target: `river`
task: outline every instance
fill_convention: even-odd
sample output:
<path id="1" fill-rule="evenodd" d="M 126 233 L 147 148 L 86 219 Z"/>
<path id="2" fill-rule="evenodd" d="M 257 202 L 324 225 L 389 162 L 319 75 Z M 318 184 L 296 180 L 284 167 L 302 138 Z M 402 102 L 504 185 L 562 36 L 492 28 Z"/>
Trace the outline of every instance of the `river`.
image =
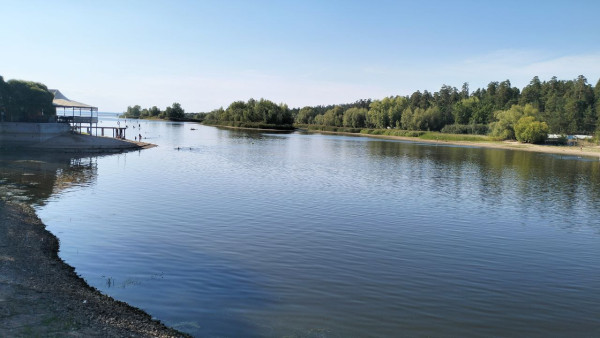
<path id="1" fill-rule="evenodd" d="M 159 147 L 123 154 L 58 160 L 53 156 L 6 158 L 0 163 L 0 183 L 13 186 L 12 198 L 28 199 L 50 231 L 60 238 L 60 256 L 93 286 L 105 293 L 143 309 L 166 324 L 199 337 L 381 337 L 404 336 L 596 336 L 600 334 L 600 168 L 599 160 L 496 149 L 437 145 L 344 136 L 228 130 L 188 123 L 128 120 L 128 136 L 140 135 Z M 100 114 L 101 126 L 117 125 L 115 114 Z"/>

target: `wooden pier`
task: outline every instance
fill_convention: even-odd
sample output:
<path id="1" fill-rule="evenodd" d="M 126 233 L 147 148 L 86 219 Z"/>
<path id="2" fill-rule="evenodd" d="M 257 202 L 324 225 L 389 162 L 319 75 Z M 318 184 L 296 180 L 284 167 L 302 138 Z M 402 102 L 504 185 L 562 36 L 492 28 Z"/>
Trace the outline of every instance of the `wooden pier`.
<path id="1" fill-rule="evenodd" d="M 126 127 L 101 127 L 95 126 L 89 127 L 91 126 L 72 125 L 72 130 L 77 133 L 81 134 L 85 134 L 97 136 L 109 136 L 112 134 L 112 138 L 126 139 Z"/>

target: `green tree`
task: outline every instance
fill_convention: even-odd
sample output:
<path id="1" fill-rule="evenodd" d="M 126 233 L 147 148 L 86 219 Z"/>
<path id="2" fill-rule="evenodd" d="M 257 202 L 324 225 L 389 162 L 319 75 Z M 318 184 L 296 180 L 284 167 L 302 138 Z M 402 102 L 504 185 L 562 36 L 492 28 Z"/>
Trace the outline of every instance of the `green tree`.
<path id="1" fill-rule="evenodd" d="M 298 114 L 296 118 L 296 123 L 303 124 L 314 124 L 314 119 L 317 114 L 316 110 L 312 107 L 310 107 L 306 106 L 299 110 Z"/>
<path id="2" fill-rule="evenodd" d="M 205 120 L 207 121 L 216 122 L 214 123 L 221 121 L 220 118 L 221 115 L 224 114 L 225 110 L 221 107 L 219 108 L 215 109 L 208 113 L 206 116 Z"/>
<path id="3" fill-rule="evenodd" d="M 148 110 L 149 114 L 149 116 L 153 117 L 157 117 L 161 113 L 160 109 L 156 106 L 153 106 Z"/>
<path id="4" fill-rule="evenodd" d="M 343 126 L 343 108 L 338 105 L 333 108 L 328 110 L 327 110 L 323 116 L 322 120 L 322 124 L 328 126 L 336 126 L 340 127 Z"/>
<path id="5" fill-rule="evenodd" d="M 45 85 L 37 82 L 17 80 L 10 80 L 2 85 L 3 89 L 5 116 L 5 121 L 22 122 L 48 122 L 52 117 L 56 115 L 56 109 L 52 103 L 54 96 Z"/>
<path id="6" fill-rule="evenodd" d="M 569 122 L 567 119 L 565 106 L 566 101 L 564 97 L 560 96 L 556 93 L 546 98 L 546 100 L 544 104 L 545 108 L 541 120 L 545 121 L 548 123 L 550 131 L 553 133 L 562 134 L 569 134 Z"/>
<path id="7" fill-rule="evenodd" d="M 545 110 L 544 109 L 543 92 L 542 84 L 536 75 L 530 82 L 523 90 L 520 97 L 519 102 L 520 105 L 530 104 L 541 111 Z"/>
<path id="8" fill-rule="evenodd" d="M 184 110 L 179 103 L 175 102 L 176 103 L 173 103 L 171 107 L 167 107 L 165 113 L 166 117 L 171 120 L 175 120 L 182 119 L 185 117 L 185 112 Z"/>
<path id="9" fill-rule="evenodd" d="M 464 82 L 462 86 L 460 94 L 462 100 L 463 99 L 467 99 L 470 97 L 469 86 L 468 82 Z"/>
<path id="10" fill-rule="evenodd" d="M 440 110 L 436 105 L 427 109 L 417 108 L 414 109 L 408 108 L 403 111 L 401 122 L 404 129 L 409 130 L 438 131 L 445 126 L 443 116 Z"/>
<path id="11" fill-rule="evenodd" d="M 515 137 L 519 142 L 528 143 L 543 143 L 547 139 L 549 127 L 545 122 L 536 121 L 533 116 L 522 116 L 517 122 L 514 127 Z"/>
<path id="12" fill-rule="evenodd" d="M 324 115 L 322 114 L 318 114 L 320 115 L 316 115 L 314 119 L 314 124 L 319 125 L 324 125 L 323 120 Z"/>
<path id="13" fill-rule="evenodd" d="M 343 115 L 343 127 L 359 128 L 363 128 L 366 126 L 367 108 L 362 108 L 352 107 L 345 111 Z"/>
<path id="14" fill-rule="evenodd" d="M 8 86 L 4 80 L 2 76 L 0 76 L 0 110 L 1 118 L 4 119 L 5 117 L 7 108 L 9 104 L 8 99 L 9 101 L 9 97 Z"/>
<path id="15" fill-rule="evenodd" d="M 435 104 L 434 99 L 434 98 L 432 94 L 429 91 L 425 90 L 424 90 L 419 107 L 423 109 L 427 109 Z"/>
<path id="16" fill-rule="evenodd" d="M 594 88 L 595 103 L 595 107 L 597 116 L 600 116 L 600 79 L 599 79 Z M 597 131 L 600 131 L 600 119 L 598 119 L 597 124 Z"/>
<path id="17" fill-rule="evenodd" d="M 409 106 L 413 111 L 415 108 L 419 108 L 421 106 L 422 96 L 423 96 L 421 92 L 417 90 L 410 96 L 409 101 Z"/>
<path id="18" fill-rule="evenodd" d="M 379 100 L 375 100 L 370 104 L 370 108 L 369 110 L 367 119 L 369 126 L 376 128 L 383 129 L 389 126 L 389 116 L 387 113 L 386 108 L 383 103 Z"/>
<path id="19" fill-rule="evenodd" d="M 132 107 L 130 106 L 127 107 L 127 111 L 125 113 L 125 117 L 130 118 L 140 118 L 142 109 L 141 108 L 139 105 L 136 105 Z"/>
<path id="20" fill-rule="evenodd" d="M 518 104 L 519 93 L 519 89 L 515 87 L 511 87 L 511 84 L 509 80 L 505 80 L 499 84 L 496 91 L 495 100 L 495 107 L 498 109 L 508 109 L 513 105 Z"/>
<path id="21" fill-rule="evenodd" d="M 574 134 L 577 133 L 591 133 L 595 130 L 597 119 L 594 106 L 594 92 L 591 86 L 587 83 L 587 79 L 581 74 L 577 79 L 569 82 L 569 88 L 565 94 L 565 107 L 566 117 L 569 122 L 568 133 Z"/>
<path id="22" fill-rule="evenodd" d="M 473 121 L 473 117 L 478 108 L 480 102 L 478 98 L 474 96 L 474 97 L 463 99 L 456 103 L 455 104 L 453 110 L 452 110 L 454 118 L 454 122 L 457 124 L 468 124 Z"/>
<path id="23" fill-rule="evenodd" d="M 386 109 L 388 116 L 389 126 L 397 128 L 400 128 L 401 124 L 401 116 L 404 109 L 408 106 L 408 102 L 407 98 L 400 96 L 393 97 L 387 97 L 382 100 L 382 103 Z"/>
<path id="24" fill-rule="evenodd" d="M 486 89 L 482 91 L 483 95 L 481 99 L 484 103 L 490 105 L 492 110 L 498 110 L 503 108 L 497 106 L 496 103 L 496 95 L 499 84 L 497 81 L 494 81 L 489 83 Z"/>
<path id="25" fill-rule="evenodd" d="M 372 101 L 369 106 L 369 110 L 367 114 L 367 122 L 369 126 L 382 129 L 389 127 L 400 127 L 402 111 L 408 106 L 408 100 L 404 97 L 397 96 L 393 97 L 385 97 L 384 99 Z"/>
<path id="26" fill-rule="evenodd" d="M 229 121 L 238 121 L 249 122 L 253 114 L 249 113 L 249 112 L 252 107 L 249 107 L 246 102 L 242 101 L 236 101 L 231 103 L 227 109 L 227 114 Z"/>
<path id="27" fill-rule="evenodd" d="M 494 114 L 495 121 L 490 124 L 491 135 L 505 140 L 508 139 L 516 139 L 515 130 L 515 126 L 520 119 L 525 116 L 538 117 L 539 111 L 528 103 L 526 106 L 514 105 L 508 110 L 504 110 L 496 111 Z"/>
<path id="28" fill-rule="evenodd" d="M 435 105 L 440 109 L 442 116 L 443 120 L 443 124 L 450 124 L 454 122 L 453 109 L 455 104 L 460 101 L 461 97 L 457 89 L 457 88 L 446 85 L 443 85 L 439 92 L 434 93 L 433 98 L 434 96 Z"/>
<path id="29" fill-rule="evenodd" d="M 434 103 L 434 99 L 430 92 L 429 93 L 426 89 L 422 94 L 419 90 L 415 92 L 410 96 L 408 105 L 414 110 L 415 108 L 419 108 L 426 109 L 433 105 Z"/>

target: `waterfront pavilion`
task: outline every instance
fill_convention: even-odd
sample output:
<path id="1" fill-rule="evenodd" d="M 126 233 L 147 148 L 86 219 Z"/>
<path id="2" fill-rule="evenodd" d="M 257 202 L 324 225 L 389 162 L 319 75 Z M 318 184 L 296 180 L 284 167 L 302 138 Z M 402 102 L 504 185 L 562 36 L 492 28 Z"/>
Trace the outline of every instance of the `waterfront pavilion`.
<path id="1" fill-rule="evenodd" d="M 92 135 L 95 129 L 96 136 L 98 136 L 98 130 L 102 131 L 100 136 L 104 136 L 104 129 L 111 129 L 113 132 L 113 137 L 121 138 L 125 138 L 125 128 L 116 127 L 98 127 L 98 108 L 87 104 L 75 101 L 69 99 L 58 90 L 56 89 L 48 89 L 54 95 L 53 104 L 57 109 L 57 118 L 59 122 L 69 123 L 74 131 L 83 134 L 83 128 L 87 128 L 87 134 Z M 62 108 L 62 115 L 59 115 L 59 109 Z M 89 127 L 83 127 L 83 125 L 87 125 L 89 123 Z"/>

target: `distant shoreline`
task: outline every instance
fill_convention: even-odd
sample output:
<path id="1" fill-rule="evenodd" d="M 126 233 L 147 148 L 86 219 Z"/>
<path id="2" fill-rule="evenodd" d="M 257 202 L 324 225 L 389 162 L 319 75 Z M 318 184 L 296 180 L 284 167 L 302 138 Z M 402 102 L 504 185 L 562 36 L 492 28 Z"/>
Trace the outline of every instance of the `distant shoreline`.
<path id="1" fill-rule="evenodd" d="M 433 140 L 421 139 L 417 137 L 392 136 L 388 135 L 379 135 L 356 133 L 312 130 L 300 129 L 304 132 L 364 137 L 368 137 L 382 139 L 406 141 L 416 143 L 438 144 L 464 146 L 468 146 L 484 148 L 512 150 L 572 156 L 580 156 L 596 158 L 600 159 L 600 146 L 596 145 L 574 146 L 565 146 L 545 145 L 522 143 L 515 141 L 491 141 L 487 142 L 469 141 L 459 141 Z"/>
<path id="2" fill-rule="evenodd" d="M 223 128 L 237 130 L 259 131 L 280 132 L 287 132 L 287 133 L 296 131 L 298 129 L 283 129 L 263 128 L 244 127 L 240 127 L 223 125 L 201 124 L 206 126 Z"/>
<path id="3" fill-rule="evenodd" d="M 360 137 L 366 137 L 391 140 L 405 141 L 415 143 L 440 144 L 448 145 L 465 146 L 484 148 L 534 152 L 539 153 L 555 154 L 569 156 L 580 156 L 600 159 L 600 145 L 566 146 L 547 145 L 523 143 L 516 141 L 458 141 L 422 139 L 417 137 L 382 135 L 333 131 L 325 131 L 302 128 L 297 128 L 294 130 L 285 130 L 262 128 L 238 127 L 222 125 L 202 124 L 206 126 L 219 127 L 230 129 L 243 130 L 250 130 L 276 132 L 282 132 L 299 131 L 309 133 L 314 133 Z"/>

